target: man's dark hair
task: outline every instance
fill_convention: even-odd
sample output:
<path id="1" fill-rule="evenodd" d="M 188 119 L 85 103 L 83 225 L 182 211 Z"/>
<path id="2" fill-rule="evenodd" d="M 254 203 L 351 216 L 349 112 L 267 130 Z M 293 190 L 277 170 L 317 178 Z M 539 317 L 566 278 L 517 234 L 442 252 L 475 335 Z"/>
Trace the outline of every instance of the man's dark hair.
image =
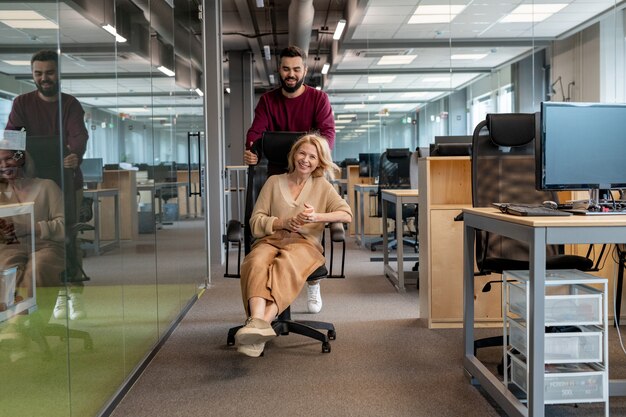
<path id="1" fill-rule="evenodd" d="M 57 66 L 58 66 L 58 55 L 56 51 L 50 50 L 42 50 L 37 52 L 32 56 L 31 61 L 31 67 L 35 60 L 36 61 L 54 61 Z"/>
<path id="2" fill-rule="evenodd" d="M 300 48 L 296 46 L 290 46 L 285 48 L 280 52 L 279 58 L 281 59 L 284 57 L 301 57 L 306 68 L 307 54 Z"/>

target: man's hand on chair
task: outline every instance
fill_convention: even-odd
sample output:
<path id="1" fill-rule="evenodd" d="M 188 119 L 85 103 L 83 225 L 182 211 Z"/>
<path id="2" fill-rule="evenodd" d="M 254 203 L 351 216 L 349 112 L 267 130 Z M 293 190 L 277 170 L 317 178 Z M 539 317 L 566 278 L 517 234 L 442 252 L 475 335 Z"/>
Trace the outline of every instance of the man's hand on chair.
<path id="1" fill-rule="evenodd" d="M 245 150 L 244 153 L 244 163 L 247 165 L 256 165 L 258 162 L 258 158 L 256 154 L 249 150 Z"/>

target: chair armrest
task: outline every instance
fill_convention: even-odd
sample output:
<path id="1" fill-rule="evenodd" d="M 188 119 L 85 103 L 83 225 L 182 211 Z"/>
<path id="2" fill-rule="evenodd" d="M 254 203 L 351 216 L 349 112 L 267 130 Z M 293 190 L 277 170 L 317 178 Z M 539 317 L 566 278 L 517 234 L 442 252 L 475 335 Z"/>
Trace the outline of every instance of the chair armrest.
<path id="1" fill-rule="evenodd" d="M 340 242 L 345 241 L 345 234 L 344 223 L 335 222 L 334 223 L 330 223 L 329 226 L 331 237 L 331 241 L 334 242 Z"/>
<path id="2" fill-rule="evenodd" d="M 226 238 L 228 242 L 238 242 L 242 241 L 243 237 L 243 232 L 241 223 L 237 220 L 229 220 L 227 228 Z"/>

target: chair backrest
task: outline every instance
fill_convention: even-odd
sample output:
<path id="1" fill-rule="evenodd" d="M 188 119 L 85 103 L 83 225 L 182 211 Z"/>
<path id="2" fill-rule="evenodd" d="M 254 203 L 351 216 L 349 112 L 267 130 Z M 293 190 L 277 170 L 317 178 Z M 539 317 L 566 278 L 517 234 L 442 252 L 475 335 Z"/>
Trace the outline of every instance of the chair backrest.
<path id="1" fill-rule="evenodd" d="M 410 182 L 410 173 L 411 153 L 409 148 L 389 148 L 381 154 L 379 166 L 378 197 L 377 217 L 382 217 L 382 203 L 381 198 L 383 189 L 408 189 L 411 187 Z"/>
<path id="2" fill-rule="evenodd" d="M 535 114 L 488 114 L 485 121 L 480 122 L 473 131 L 472 154 L 472 207 L 491 207 L 492 203 L 502 202 L 532 204 L 539 204 L 547 200 L 557 201 L 555 193 L 539 191 L 535 189 Z M 528 259 L 528 247 L 518 241 L 493 235 L 480 231 L 476 237 L 476 257 L 479 269 L 482 270 L 482 261 L 487 258 L 497 258 L 514 259 L 524 261 Z M 547 254 L 554 254 L 557 249 L 552 247 Z"/>
<path id="3" fill-rule="evenodd" d="M 249 253 L 251 247 L 252 239 L 249 222 L 257 198 L 261 189 L 269 176 L 284 173 L 288 171 L 288 161 L 287 157 L 293 145 L 305 132 L 264 132 L 263 136 L 253 144 L 252 151 L 258 155 L 258 165 L 252 165 L 248 167 L 246 195 L 244 214 L 244 253 Z"/>

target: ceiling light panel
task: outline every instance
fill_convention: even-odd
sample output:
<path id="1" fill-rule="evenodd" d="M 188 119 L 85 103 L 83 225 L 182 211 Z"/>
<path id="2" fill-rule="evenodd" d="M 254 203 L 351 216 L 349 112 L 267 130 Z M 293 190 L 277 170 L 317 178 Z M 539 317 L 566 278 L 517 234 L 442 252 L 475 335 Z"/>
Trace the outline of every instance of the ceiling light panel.
<path id="1" fill-rule="evenodd" d="M 452 21 L 459 14 L 465 9 L 466 5 L 419 5 L 409 20 L 407 24 L 425 24 L 448 23 Z"/>

